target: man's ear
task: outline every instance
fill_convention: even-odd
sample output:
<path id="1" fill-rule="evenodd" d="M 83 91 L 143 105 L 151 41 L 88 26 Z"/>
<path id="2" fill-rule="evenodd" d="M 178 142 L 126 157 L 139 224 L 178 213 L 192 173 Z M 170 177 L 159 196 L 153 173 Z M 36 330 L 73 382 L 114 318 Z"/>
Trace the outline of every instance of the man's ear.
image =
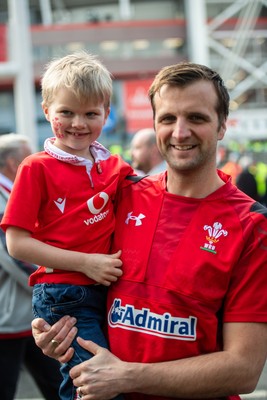
<path id="1" fill-rule="evenodd" d="M 220 128 L 218 132 L 218 140 L 222 140 L 224 138 L 226 131 L 227 127 L 226 126 L 226 120 L 224 120 L 221 124 Z"/>

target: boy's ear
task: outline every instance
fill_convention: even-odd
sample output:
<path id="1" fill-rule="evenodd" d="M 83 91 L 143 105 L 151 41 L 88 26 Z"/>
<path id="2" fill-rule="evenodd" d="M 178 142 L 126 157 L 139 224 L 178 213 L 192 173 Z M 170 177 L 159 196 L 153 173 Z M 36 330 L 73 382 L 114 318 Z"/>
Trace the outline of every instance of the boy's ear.
<path id="1" fill-rule="evenodd" d="M 46 120 L 49 121 L 49 110 L 47 106 L 43 103 L 42 104 L 41 103 L 42 107 Z"/>
<path id="2" fill-rule="evenodd" d="M 110 113 L 110 107 L 106 107 L 105 110 L 105 123 Z"/>

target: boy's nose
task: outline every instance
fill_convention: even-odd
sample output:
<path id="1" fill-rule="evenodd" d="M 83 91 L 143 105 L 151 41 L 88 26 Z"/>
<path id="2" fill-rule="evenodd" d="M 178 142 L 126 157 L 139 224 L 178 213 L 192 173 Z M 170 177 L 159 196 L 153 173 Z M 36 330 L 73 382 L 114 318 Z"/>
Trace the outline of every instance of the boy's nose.
<path id="1" fill-rule="evenodd" d="M 73 126 L 82 128 L 86 126 L 86 122 L 84 117 L 82 116 L 75 116 L 73 119 L 72 124 Z"/>

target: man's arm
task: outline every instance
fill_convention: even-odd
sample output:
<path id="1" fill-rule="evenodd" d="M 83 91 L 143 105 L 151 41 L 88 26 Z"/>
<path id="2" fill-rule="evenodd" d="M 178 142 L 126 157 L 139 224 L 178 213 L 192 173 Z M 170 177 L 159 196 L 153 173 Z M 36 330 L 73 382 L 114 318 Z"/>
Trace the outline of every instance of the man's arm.
<path id="1" fill-rule="evenodd" d="M 266 360 L 267 350 L 267 324 L 255 323 L 226 323 L 223 330 L 224 344 L 223 351 L 180 360 L 158 363 L 130 363 L 121 361 L 107 350 L 100 347 L 91 342 L 78 339 L 79 343 L 89 351 L 95 354 L 93 358 L 76 366 L 69 372 L 75 386 L 81 387 L 84 394 L 90 393 L 96 399 L 109 399 L 120 393 L 135 392 L 163 396 L 181 398 L 211 398 L 252 392 L 256 386 Z"/>
<path id="2" fill-rule="evenodd" d="M 24 288 L 29 294 L 32 292 L 32 288 L 29 287 L 28 282 L 29 275 L 35 271 L 37 267 L 35 265 L 23 262 L 19 260 L 12 258 L 9 254 L 7 250 L 6 243 L 6 236 L 4 231 L 0 227 L 0 273 L 2 268 L 4 274 L 9 275 L 16 283 Z M 9 194 L 4 188 L 0 186 L 0 221 L 2 221 L 3 216 L 9 196 Z"/>
<path id="3" fill-rule="evenodd" d="M 0 271 L 3 270 L 5 274 L 9 275 L 18 285 L 22 287 L 30 294 L 32 293 L 32 288 L 29 287 L 28 282 L 29 275 L 37 269 L 36 265 L 27 263 L 13 258 L 8 253 L 6 245 L 6 237 L 4 232 L 0 227 Z M 3 215 L 0 211 L 0 221 Z"/>

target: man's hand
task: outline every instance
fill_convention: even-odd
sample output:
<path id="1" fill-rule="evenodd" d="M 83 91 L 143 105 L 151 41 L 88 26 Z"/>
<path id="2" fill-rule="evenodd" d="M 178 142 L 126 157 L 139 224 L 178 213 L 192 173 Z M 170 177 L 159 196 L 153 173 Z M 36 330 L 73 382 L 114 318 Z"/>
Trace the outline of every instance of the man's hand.
<path id="1" fill-rule="evenodd" d="M 32 321 L 32 332 L 36 345 L 41 348 L 44 354 L 50 357 L 58 360 L 63 363 L 68 362 L 72 358 L 74 350 L 70 346 L 77 333 L 77 328 L 75 327 L 76 319 L 72 317 L 68 316 L 63 316 L 58 322 L 51 326 L 43 319 L 37 318 Z"/>
<path id="2" fill-rule="evenodd" d="M 125 362 L 120 360 L 109 351 L 98 346 L 92 342 L 77 338 L 78 343 L 94 355 L 91 359 L 72 368 L 70 372 L 74 385 L 78 387 L 78 392 L 83 396 L 83 400 L 107 400 L 116 396 L 120 393 L 141 393 L 156 396 L 179 398 L 213 398 L 226 397 L 231 395 L 249 393 L 255 389 L 266 359 L 267 349 L 267 324 L 261 323 L 225 323 L 223 327 L 224 346 L 223 350 L 207 354 L 169 361 L 154 363 Z"/>
<path id="3" fill-rule="evenodd" d="M 122 392 L 122 374 L 127 363 L 125 363 L 115 356 L 108 350 L 99 346 L 92 341 L 88 341 L 78 337 L 77 340 L 81 347 L 82 347 L 95 355 L 91 359 L 80 364 L 74 367 L 70 370 L 70 376 L 73 380 L 74 386 L 78 387 L 80 392 L 85 400 L 93 399 L 106 400 L 113 398 Z"/>

